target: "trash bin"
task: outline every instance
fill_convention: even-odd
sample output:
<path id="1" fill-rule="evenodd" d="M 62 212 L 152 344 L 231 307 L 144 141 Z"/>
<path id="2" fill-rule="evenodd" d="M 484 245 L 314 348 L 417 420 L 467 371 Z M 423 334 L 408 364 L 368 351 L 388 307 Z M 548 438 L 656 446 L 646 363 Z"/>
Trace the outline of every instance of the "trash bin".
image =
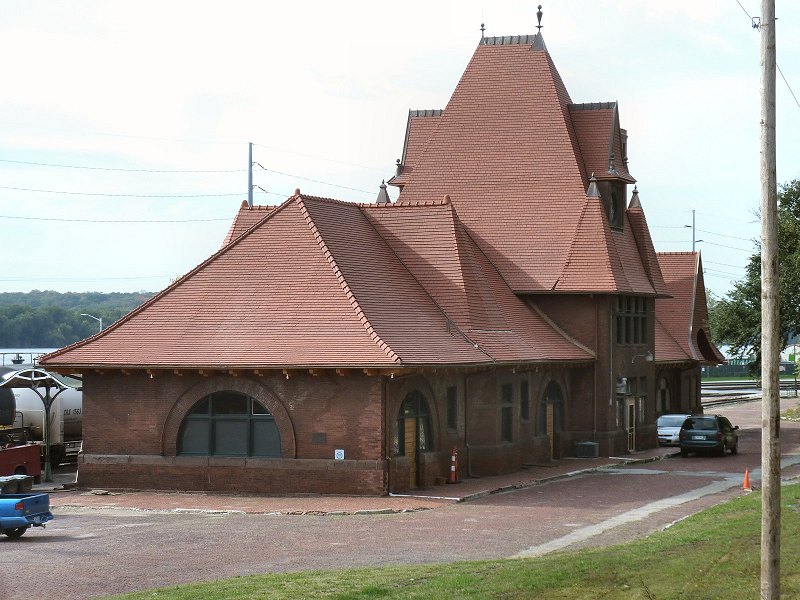
<path id="1" fill-rule="evenodd" d="M 599 443 L 587 441 L 585 442 L 577 442 L 575 445 L 575 456 L 578 458 L 597 458 L 599 455 Z"/>

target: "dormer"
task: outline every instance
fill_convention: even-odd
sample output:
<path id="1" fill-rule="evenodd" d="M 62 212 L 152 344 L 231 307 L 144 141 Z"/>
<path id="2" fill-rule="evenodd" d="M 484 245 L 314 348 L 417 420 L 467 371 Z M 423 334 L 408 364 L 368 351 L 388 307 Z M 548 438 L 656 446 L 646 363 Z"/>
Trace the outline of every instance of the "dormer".
<path id="1" fill-rule="evenodd" d="M 571 118 L 582 156 L 584 171 L 587 175 L 593 173 L 597 181 L 597 185 L 610 227 L 614 230 L 621 231 L 624 227 L 625 206 L 627 195 L 627 184 L 635 183 L 635 179 L 629 174 L 627 166 L 627 132 L 619 127 L 618 107 L 616 102 L 603 102 L 601 103 L 571 104 L 569 108 Z"/>

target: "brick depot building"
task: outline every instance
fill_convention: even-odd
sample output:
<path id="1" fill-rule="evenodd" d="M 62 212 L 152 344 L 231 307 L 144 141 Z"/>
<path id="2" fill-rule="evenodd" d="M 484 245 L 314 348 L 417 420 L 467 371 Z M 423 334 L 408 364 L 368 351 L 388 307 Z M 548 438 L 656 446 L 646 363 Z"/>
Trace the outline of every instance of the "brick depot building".
<path id="1" fill-rule="evenodd" d="M 572 455 L 579 449 L 617 455 L 656 446 L 655 420 L 659 413 L 700 410 L 700 365 L 722 361 L 708 334 L 706 301 L 699 254 L 656 254 L 627 159 L 627 132 L 621 128 L 617 103 L 573 103 L 540 35 L 483 38 L 444 110 L 410 111 L 402 158 L 390 183 L 400 188 L 399 200 L 392 204 L 383 188 L 375 204 L 359 204 L 296 194 L 277 207 L 242 206 L 220 251 L 101 334 L 45 356 L 41 364 L 54 371 L 83 374 L 83 448 L 78 483 L 87 486 L 277 493 L 387 494 L 440 483 L 449 476 L 451 450 L 459 449 L 459 478 L 497 474 Z"/>

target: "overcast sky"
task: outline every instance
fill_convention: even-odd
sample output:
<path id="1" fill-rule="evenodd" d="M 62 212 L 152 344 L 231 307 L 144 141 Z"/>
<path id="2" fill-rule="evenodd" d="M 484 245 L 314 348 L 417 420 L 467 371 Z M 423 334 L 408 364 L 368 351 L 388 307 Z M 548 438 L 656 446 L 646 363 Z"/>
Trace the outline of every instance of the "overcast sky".
<path id="1" fill-rule="evenodd" d="M 127 1 L 40 2 L 28 0 L 0 0 L 0 48 L 3 96 L 0 105 L 0 292 L 53 289 L 60 291 L 158 291 L 217 251 L 247 190 L 247 142 L 254 142 L 256 203 L 278 205 L 298 187 L 305 193 L 355 201 L 373 201 L 402 151 L 408 108 L 444 108 L 479 40 L 482 21 L 489 36 L 535 33 L 536 4 L 522 1 L 384 2 Z M 561 1 L 544 3 L 543 33 L 548 48 L 574 102 L 619 101 L 621 125 L 629 131 L 629 163 L 658 251 L 691 251 L 693 211 L 709 289 L 722 296 L 739 277 L 759 235 L 759 35 L 749 24 L 761 7 L 757 0 L 723 0 L 683 3 L 637 0 Z M 778 75 L 778 182 L 800 178 L 800 107 Z M 778 64 L 795 93 L 800 94 L 800 2 L 778 2 Z"/>

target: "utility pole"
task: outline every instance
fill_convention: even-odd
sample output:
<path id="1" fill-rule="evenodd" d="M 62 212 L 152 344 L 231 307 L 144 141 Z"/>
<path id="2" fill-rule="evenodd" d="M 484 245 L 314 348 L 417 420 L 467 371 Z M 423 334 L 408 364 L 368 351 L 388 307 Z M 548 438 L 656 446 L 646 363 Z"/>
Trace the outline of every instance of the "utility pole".
<path id="1" fill-rule="evenodd" d="M 762 332 L 761 336 L 762 414 L 762 508 L 761 531 L 761 599 L 766 600 L 778 600 L 780 596 L 780 536 L 781 512 L 780 449 L 779 324 L 779 294 L 776 161 L 776 53 L 775 0 L 763 0 L 760 22 L 761 108 L 760 179 L 761 183 L 761 304 Z"/>
<path id="2" fill-rule="evenodd" d="M 249 151 L 248 168 L 248 206 L 252 208 L 253 204 L 253 167 L 252 150 L 253 144 L 248 142 Z"/>

